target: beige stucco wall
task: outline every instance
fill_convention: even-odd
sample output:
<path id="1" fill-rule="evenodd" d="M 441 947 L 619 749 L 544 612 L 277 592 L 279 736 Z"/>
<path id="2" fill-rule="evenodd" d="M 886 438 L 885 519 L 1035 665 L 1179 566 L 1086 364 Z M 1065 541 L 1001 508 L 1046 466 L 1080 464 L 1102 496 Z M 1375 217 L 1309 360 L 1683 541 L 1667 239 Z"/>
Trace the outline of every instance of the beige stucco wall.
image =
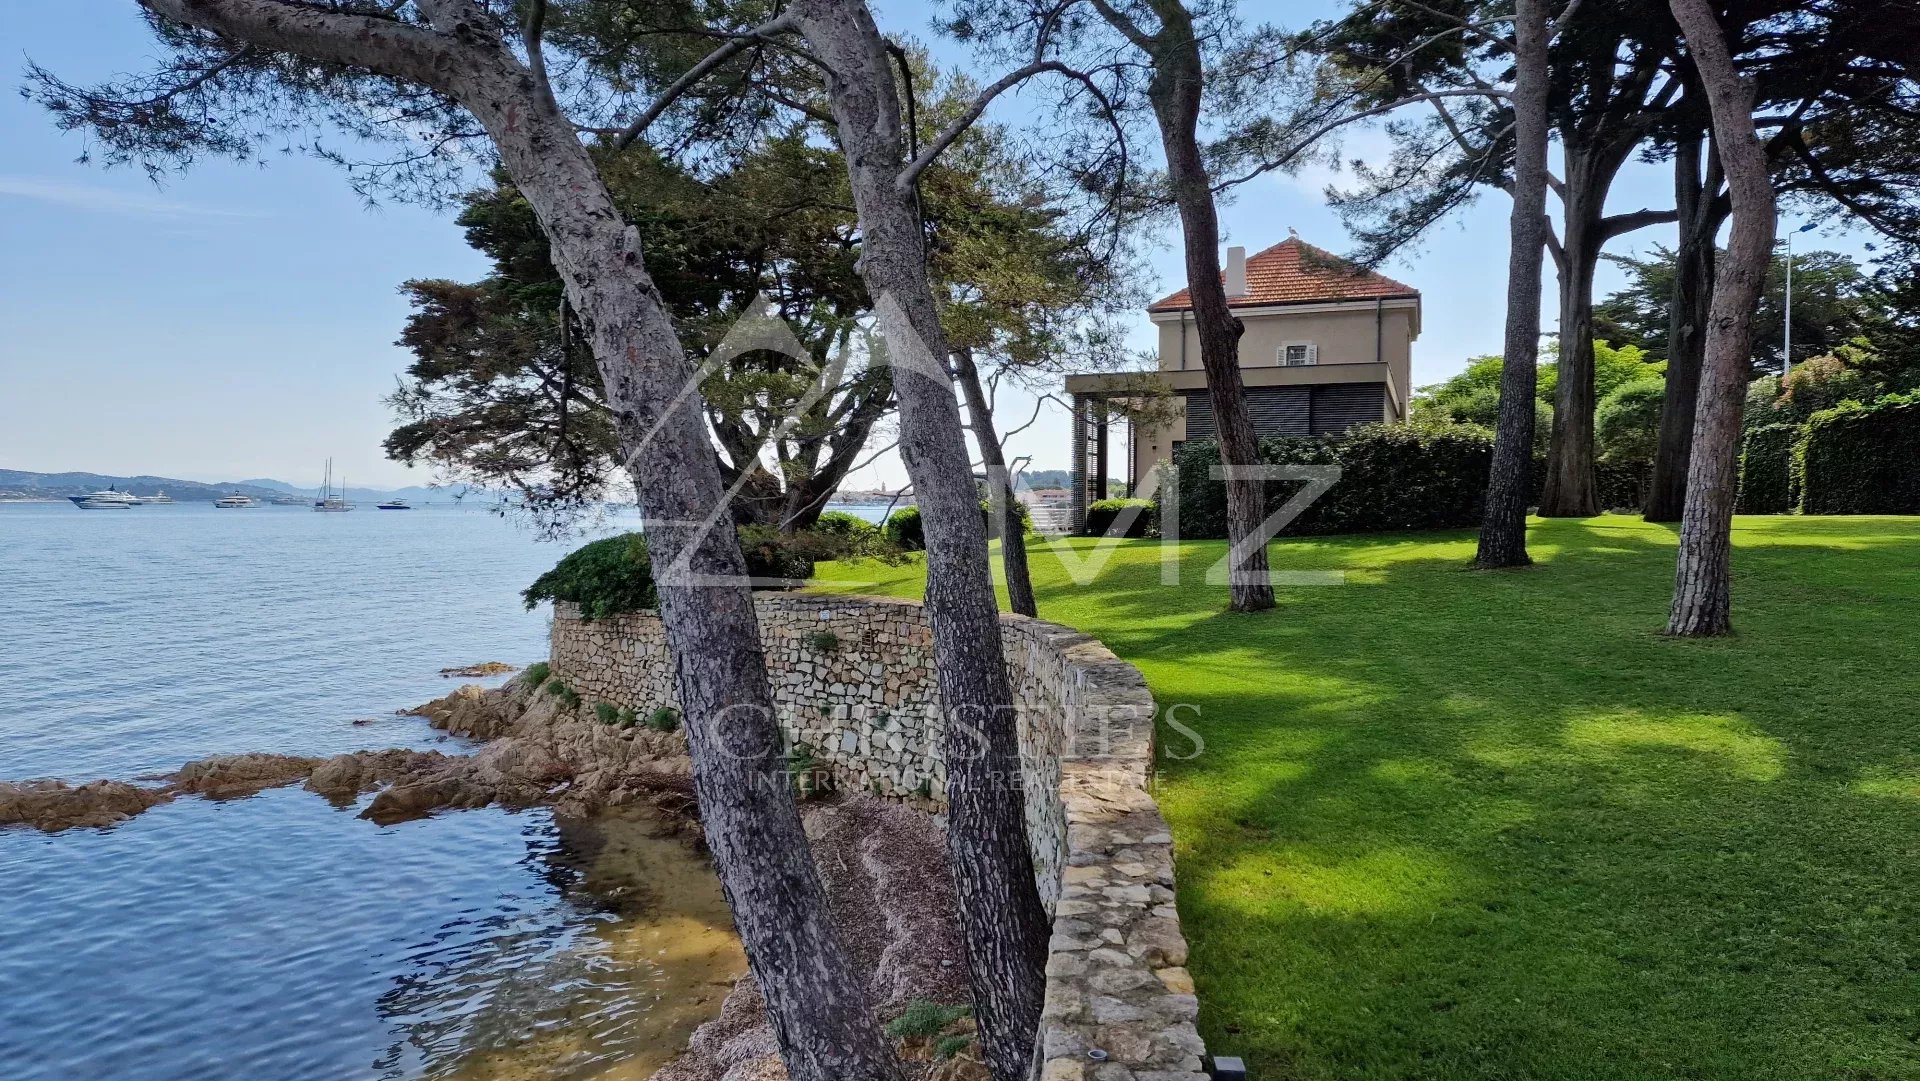
<path id="1" fill-rule="evenodd" d="M 1400 420 L 1409 401 L 1411 370 L 1411 346 L 1418 334 L 1417 301 L 1387 301 L 1377 310 L 1371 302 L 1356 306 L 1309 305 L 1296 309 L 1255 313 L 1239 310 L 1245 329 L 1240 345 L 1240 363 L 1247 385 L 1306 385 L 1342 382 L 1387 382 L 1400 407 L 1399 415 L 1383 415 L 1382 420 Z M 1157 316 L 1160 370 L 1171 375 L 1175 389 L 1204 386 L 1197 331 L 1189 311 L 1185 318 Z M 1184 416 L 1177 398 L 1170 406 L 1174 414 L 1170 424 L 1156 428 L 1143 425 L 1134 442 L 1134 475 L 1146 481 L 1156 463 L 1169 457 L 1172 442 L 1186 440 Z M 1279 365 L 1279 349 L 1289 342 L 1312 342 L 1318 346 L 1317 365 L 1288 368 Z"/>

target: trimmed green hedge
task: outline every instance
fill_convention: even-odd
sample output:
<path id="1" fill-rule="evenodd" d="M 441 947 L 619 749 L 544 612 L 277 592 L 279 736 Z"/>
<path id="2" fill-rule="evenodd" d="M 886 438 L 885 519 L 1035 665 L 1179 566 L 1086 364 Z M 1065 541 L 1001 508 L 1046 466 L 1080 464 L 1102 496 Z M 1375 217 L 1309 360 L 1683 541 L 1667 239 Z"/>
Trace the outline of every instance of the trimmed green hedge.
<path id="1" fill-rule="evenodd" d="M 1137 508 L 1126 528 L 1120 535 L 1126 537 L 1142 537 L 1148 535 L 1153 522 L 1153 501 L 1145 499 L 1120 498 L 1094 501 L 1086 509 L 1084 533 L 1091 536 L 1105 536 L 1121 516 L 1130 509 Z"/>
<path id="2" fill-rule="evenodd" d="M 924 525 L 920 510 L 916 505 L 896 509 L 886 520 L 882 528 L 885 539 L 902 550 L 916 551 L 925 549 Z M 1020 522 L 1023 533 L 1031 531 L 1031 514 L 1025 504 L 1015 502 L 1014 513 Z M 979 505 L 983 524 L 992 535 L 992 502 L 990 498 L 981 500 Z"/>
<path id="3" fill-rule="evenodd" d="M 567 601 L 579 604 L 583 618 L 589 621 L 626 612 L 658 608 L 658 596 L 651 570 L 650 554 L 643 534 L 635 532 L 594 541 L 568 554 L 521 593 L 529 610 L 543 601 Z M 767 526 L 741 527 L 739 537 L 750 577 L 805 580 L 812 576 L 815 560 L 839 558 L 845 545 L 818 534 L 782 535 Z"/>
<path id="4" fill-rule="evenodd" d="M 1777 423 L 1751 429 L 1745 434 L 1740 464 L 1740 476 L 1736 508 L 1740 514 L 1775 514 L 1792 512 L 1799 503 L 1799 486 L 1795 468 L 1795 446 L 1803 429 L 1797 424 Z"/>
<path id="5" fill-rule="evenodd" d="M 1920 514 L 1920 395 L 1886 397 L 1872 407 L 1850 402 L 1815 414 L 1809 419 L 1804 451 L 1803 510 L 1809 514 Z"/>
<path id="6" fill-rule="evenodd" d="M 883 534 L 887 540 L 904 550 L 912 551 L 923 550 L 925 546 L 923 522 L 918 506 L 906 506 L 894 510 L 883 523 Z"/>
<path id="7" fill-rule="evenodd" d="M 1260 456 L 1264 464 L 1338 464 L 1342 471 L 1341 479 L 1281 532 L 1290 535 L 1472 528 L 1480 523 L 1491 457 L 1492 437 L 1485 429 L 1468 425 L 1422 428 L 1399 425 L 1368 425 L 1336 438 L 1272 438 L 1261 441 Z M 1178 533 L 1183 538 L 1221 538 L 1226 536 L 1225 485 L 1209 475 L 1220 461 L 1217 443 L 1195 440 L 1184 445 L 1174 463 L 1178 484 Z M 1279 509 L 1305 482 L 1266 483 L 1267 514 Z M 1168 507 L 1156 505 L 1156 513 L 1164 520 Z"/>
<path id="8" fill-rule="evenodd" d="M 847 511 L 829 510 L 821 513 L 811 528 L 816 533 L 862 539 L 876 536 L 881 530 L 877 523 Z"/>

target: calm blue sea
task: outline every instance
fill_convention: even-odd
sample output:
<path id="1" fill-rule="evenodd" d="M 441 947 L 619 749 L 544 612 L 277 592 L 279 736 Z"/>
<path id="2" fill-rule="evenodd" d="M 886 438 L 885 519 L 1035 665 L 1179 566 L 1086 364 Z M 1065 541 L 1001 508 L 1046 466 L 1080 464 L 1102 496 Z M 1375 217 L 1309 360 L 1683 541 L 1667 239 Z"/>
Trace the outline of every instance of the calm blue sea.
<path id="1" fill-rule="evenodd" d="M 578 889 L 582 859 L 569 827 L 546 812 L 471 811 L 380 829 L 295 788 L 224 804 L 182 799 L 108 831 L 0 829 L 0 1062 L 11 1081 L 575 1077 L 614 1076 L 637 988 L 658 979 L 647 958 L 608 948 L 611 913 Z M 481 510 L 449 506 L 330 515 L 273 506 L 231 512 L 193 503 L 85 513 L 65 504 L 0 504 L 0 778 L 134 778 L 213 753 L 255 750 L 319 755 L 366 747 L 449 745 L 419 720 L 394 713 L 452 689 L 438 669 L 493 659 L 521 665 L 545 655 L 546 613 L 524 611 L 516 593 L 565 551 Z M 572 1027 L 595 1031 L 564 1057 L 500 1055 Z"/>

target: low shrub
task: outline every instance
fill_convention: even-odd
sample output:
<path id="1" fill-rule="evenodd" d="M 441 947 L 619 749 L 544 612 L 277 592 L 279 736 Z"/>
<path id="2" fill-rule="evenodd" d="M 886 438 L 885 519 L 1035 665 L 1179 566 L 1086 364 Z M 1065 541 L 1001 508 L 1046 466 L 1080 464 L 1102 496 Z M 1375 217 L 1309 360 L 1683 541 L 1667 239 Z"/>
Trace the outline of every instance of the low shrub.
<path id="1" fill-rule="evenodd" d="M 812 531 L 829 536 L 839 536 L 853 538 L 868 538 L 880 533 L 879 525 L 860 516 L 846 511 L 830 510 L 820 514 L 812 527 Z"/>
<path id="2" fill-rule="evenodd" d="M 809 745 L 795 742 L 786 755 L 787 766 L 797 797 L 803 800 L 830 794 L 836 790 L 837 785 L 829 767 L 815 758 Z"/>
<path id="3" fill-rule="evenodd" d="M 1476 426 L 1439 423 L 1423 426 L 1371 425 L 1353 430 L 1343 437 L 1264 439 L 1260 446 L 1261 463 L 1272 465 L 1339 465 L 1341 479 L 1281 532 L 1288 535 L 1470 528 L 1479 524 L 1491 458 L 1492 434 Z M 1196 440 L 1183 446 L 1175 464 L 1178 499 L 1178 535 L 1183 538 L 1218 538 L 1226 536 L 1225 484 L 1209 475 L 1220 462 L 1217 443 Z M 1308 482 L 1277 481 L 1266 484 L 1266 514 L 1276 511 Z M 1155 505 L 1163 533 L 1167 530 L 1167 506 Z"/>
<path id="4" fill-rule="evenodd" d="M 924 524 L 919 506 L 897 508 L 887 519 L 883 527 L 884 538 L 903 551 L 919 551 L 925 548 Z M 1012 514 L 1019 520 L 1023 533 L 1032 531 L 1031 512 L 1025 504 L 1014 502 Z M 990 537 L 994 533 L 991 498 L 981 500 L 979 505 L 983 523 Z"/>
<path id="5" fill-rule="evenodd" d="M 524 670 L 519 678 L 525 685 L 536 689 L 546 682 L 550 674 L 550 666 L 548 662 L 542 661 L 531 664 Z"/>
<path id="6" fill-rule="evenodd" d="M 595 704 L 594 711 L 597 719 L 603 724 L 613 726 L 619 722 L 620 714 L 618 707 L 608 702 L 603 701 Z"/>
<path id="7" fill-rule="evenodd" d="M 911 1001 L 901 1014 L 885 1026 L 885 1033 L 893 1039 L 931 1038 L 939 1035 L 956 1022 L 973 1015 L 969 1005 L 945 1005 L 922 999 Z"/>
<path id="8" fill-rule="evenodd" d="M 1092 536 L 1105 536 L 1120 522 L 1126 522 L 1117 535 L 1127 537 L 1141 537 L 1147 535 L 1153 522 L 1152 501 L 1144 499 L 1121 498 L 1099 500 L 1089 504 L 1086 510 L 1084 532 Z"/>
<path id="9" fill-rule="evenodd" d="M 543 601 L 567 601 L 579 605 L 583 619 L 594 620 L 625 612 L 656 608 L 658 603 L 645 538 L 637 532 L 591 542 L 563 557 L 553 568 L 538 577 L 521 595 L 529 610 Z"/>
<path id="10" fill-rule="evenodd" d="M 974 1043 L 976 1037 L 971 1024 L 972 1008 L 965 1005 L 941 1005 L 928 1000 L 918 999 L 911 1002 L 903 1013 L 885 1026 L 886 1035 L 895 1039 L 927 1041 L 933 1060 L 940 1061 L 951 1059 Z"/>
<path id="11" fill-rule="evenodd" d="M 887 518 L 883 526 L 883 533 L 888 541 L 907 551 L 924 550 L 924 530 L 920 511 L 917 506 L 906 506 L 894 510 Z"/>
<path id="12" fill-rule="evenodd" d="M 1850 402 L 1812 415 L 1805 437 L 1802 507 L 1807 514 L 1920 514 L 1920 393 L 1909 395 L 1890 395 L 1871 406 Z"/>
<path id="13" fill-rule="evenodd" d="M 580 696 L 563 680 L 556 676 L 549 679 L 544 686 L 545 693 L 559 701 L 568 709 L 577 709 L 581 703 Z"/>
<path id="14" fill-rule="evenodd" d="M 1799 424 L 1777 423 L 1754 428 L 1746 432 L 1743 442 L 1736 509 L 1741 514 L 1775 514 L 1792 512 L 1800 502 L 1795 465 L 1795 447 L 1804 429 Z"/>
<path id="15" fill-rule="evenodd" d="M 522 598 L 529 609 L 544 601 L 567 601 L 579 605 L 583 619 L 591 620 L 658 607 L 658 597 L 645 538 L 638 532 L 593 541 L 566 556 L 523 591 Z M 816 561 L 870 557 L 892 562 L 905 558 L 874 531 L 842 533 L 806 531 L 784 534 L 768 526 L 741 526 L 737 532 L 749 576 L 762 581 L 754 588 L 784 588 L 812 577 Z"/>
<path id="16" fill-rule="evenodd" d="M 747 574 L 764 582 L 754 584 L 756 589 L 788 588 L 780 583 L 798 583 L 812 577 L 816 561 L 833 556 L 842 546 L 820 534 L 803 533 L 783 534 L 769 526 L 745 526 L 738 529 L 739 542 L 746 561 Z"/>
<path id="17" fill-rule="evenodd" d="M 650 713 L 646 726 L 653 730 L 663 732 L 672 732 L 677 730 L 681 723 L 681 716 L 678 710 L 670 706 L 660 706 Z"/>
<path id="18" fill-rule="evenodd" d="M 829 630 L 819 630 L 807 636 L 807 648 L 812 652 L 818 654 L 828 654 L 837 652 L 840 646 L 840 640 L 834 632 Z"/>

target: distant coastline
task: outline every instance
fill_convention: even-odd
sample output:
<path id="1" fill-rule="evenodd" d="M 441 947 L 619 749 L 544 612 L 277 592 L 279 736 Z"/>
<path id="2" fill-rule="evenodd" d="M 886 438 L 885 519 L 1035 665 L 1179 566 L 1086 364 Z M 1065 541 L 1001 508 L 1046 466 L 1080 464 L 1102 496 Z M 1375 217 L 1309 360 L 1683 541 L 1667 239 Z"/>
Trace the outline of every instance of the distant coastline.
<path id="1" fill-rule="evenodd" d="M 208 483 L 155 475 L 121 476 L 80 471 L 46 472 L 0 469 L 0 503 L 35 502 L 58 502 L 110 488 L 145 498 L 162 492 L 178 503 L 211 502 L 231 493 L 246 495 L 264 503 L 279 499 L 313 497 L 320 484 L 304 486 L 265 478 Z M 500 493 L 466 485 L 434 487 L 416 485 L 393 489 L 358 487 L 348 490 L 347 499 L 369 503 L 394 499 L 420 503 L 466 501 L 486 504 L 498 498 Z"/>

